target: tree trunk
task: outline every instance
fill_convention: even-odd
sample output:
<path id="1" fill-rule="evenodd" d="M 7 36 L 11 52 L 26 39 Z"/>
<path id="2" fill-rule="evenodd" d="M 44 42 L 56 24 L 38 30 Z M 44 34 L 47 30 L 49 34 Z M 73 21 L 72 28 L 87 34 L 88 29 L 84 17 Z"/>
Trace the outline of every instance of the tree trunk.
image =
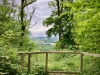
<path id="1" fill-rule="evenodd" d="M 21 20 L 21 37 L 19 38 L 21 38 L 19 46 L 21 50 L 23 46 L 23 39 L 25 35 L 24 31 L 25 32 L 26 25 L 25 27 L 23 20 L 24 16 L 24 0 L 21 0 L 21 10 L 20 14 Z"/>
<path id="2" fill-rule="evenodd" d="M 59 41 L 61 41 L 62 40 L 61 36 L 62 38 L 61 34 L 63 33 L 61 33 L 62 29 L 62 21 L 60 17 L 58 20 L 59 27 L 59 31 L 58 29 L 59 35 L 58 33 L 59 37 Z M 58 13 L 58 17 L 59 17 L 63 10 L 63 5 L 60 5 L 60 2 L 59 0 L 56 0 L 57 4 Z M 61 0 L 62 3 L 64 1 L 62 0 Z"/>

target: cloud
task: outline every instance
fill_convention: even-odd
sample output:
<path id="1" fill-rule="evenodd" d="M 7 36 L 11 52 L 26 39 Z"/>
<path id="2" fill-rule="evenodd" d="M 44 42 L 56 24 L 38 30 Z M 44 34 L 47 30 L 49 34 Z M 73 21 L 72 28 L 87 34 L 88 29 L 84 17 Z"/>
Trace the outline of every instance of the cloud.
<path id="1" fill-rule="evenodd" d="M 36 0 L 38 1 L 34 3 L 36 4 L 33 4 L 37 6 L 37 10 L 35 12 L 35 17 L 32 19 L 31 24 L 34 24 L 37 19 L 41 19 L 41 23 L 39 23 L 29 29 L 32 35 L 36 36 L 40 36 L 38 35 L 43 36 L 41 35 L 46 36 L 45 32 L 46 34 L 46 31 L 51 27 L 47 27 L 49 28 L 43 26 L 42 23 L 42 21 L 51 15 L 51 10 L 48 5 L 48 2 L 52 0 Z M 32 7 L 31 5 L 30 8 L 30 12 L 32 8 Z"/>
<path id="2" fill-rule="evenodd" d="M 38 17 L 43 19 L 46 18 L 48 18 L 46 17 L 51 15 L 51 10 L 48 6 L 48 2 L 51 0 L 38 0 L 36 3 L 38 8 L 35 13 L 36 13 L 36 17 L 37 15 Z"/>
<path id="3" fill-rule="evenodd" d="M 43 32 L 47 32 L 44 30 L 42 31 L 37 31 L 31 32 L 31 36 L 35 37 L 33 36 L 37 37 L 42 36 L 42 37 L 46 37 L 46 34 Z"/>

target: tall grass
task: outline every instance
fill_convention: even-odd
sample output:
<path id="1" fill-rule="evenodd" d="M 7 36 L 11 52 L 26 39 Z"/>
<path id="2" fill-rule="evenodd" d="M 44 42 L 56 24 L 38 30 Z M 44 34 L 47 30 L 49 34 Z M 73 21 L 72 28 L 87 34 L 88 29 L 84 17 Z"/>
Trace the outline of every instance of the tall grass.
<path id="1" fill-rule="evenodd" d="M 77 71 L 79 72 L 80 70 L 80 55 L 74 54 L 49 54 L 48 59 L 48 71 Z M 30 75 L 45 75 L 45 63 L 46 57 L 45 59 L 45 54 L 39 54 L 35 55 L 32 55 L 31 58 L 31 71 Z M 84 60 L 83 65 L 83 71 L 81 75 L 100 75 L 100 66 L 97 65 L 99 64 L 95 64 L 95 60 L 96 61 L 100 58 L 96 58 L 85 56 L 84 57 L 83 62 Z M 25 58 L 25 67 L 24 65 L 25 69 L 25 73 L 27 71 L 26 66 L 27 68 L 27 55 Z M 64 75 L 66 75 L 65 73 Z M 79 75 L 81 74 L 77 74 Z"/>

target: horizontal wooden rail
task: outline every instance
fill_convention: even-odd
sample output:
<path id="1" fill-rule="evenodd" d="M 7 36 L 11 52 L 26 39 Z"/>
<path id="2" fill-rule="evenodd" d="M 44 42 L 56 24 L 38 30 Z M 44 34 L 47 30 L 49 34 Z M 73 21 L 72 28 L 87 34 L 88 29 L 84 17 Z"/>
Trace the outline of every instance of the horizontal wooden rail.
<path id="1" fill-rule="evenodd" d="M 60 51 L 56 52 L 52 51 L 53 52 L 49 51 L 51 52 L 18 52 L 19 55 L 25 54 L 23 55 L 28 54 L 43 54 L 47 53 L 60 54 L 79 54 L 83 53 L 83 55 L 92 56 L 96 57 L 100 57 L 100 54 L 97 54 L 85 52 L 58 52 Z"/>
<path id="2" fill-rule="evenodd" d="M 47 53 L 58 54 L 83 54 L 80 52 L 65 52 L 53 51 L 52 52 L 50 51 L 48 52 L 18 52 L 19 56 L 21 54 L 43 54 Z"/>
<path id="3" fill-rule="evenodd" d="M 84 52 L 66 52 L 54 51 L 51 51 L 47 52 L 18 52 L 19 55 L 21 55 L 21 63 L 22 71 L 24 66 L 24 61 L 25 55 L 28 55 L 28 74 L 30 71 L 31 55 L 34 54 L 45 54 L 46 56 L 45 55 L 46 58 L 45 63 L 45 67 L 46 73 L 45 71 L 46 75 L 48 75 L 50 73 L 58 73 L 69 74 L 73 74 L 82 73 L 83 65 L 83 55 L 91 56 L 96 57 L 100 57 L 100 54 L 96 54 Z M 80 72 L 71 72 L 57 71 L 48 71 L 48 54 L 80 54 Z"/>
<path id="4" fill-rule="evenodd" d="M 96 54 L 92 53 L 82 52 L 83 54 L 84 55 L 96 57 L 100 57 L 100 54 Z"/>
<path id="5" fill-rule="evenodd" d="M 67 74 L 78 74 L 80 72 L 72 72 L 71 70 L 71 72 L 59 71 L 48 71 L 48 73 L 56 73 Z"/>
<path id="6" fill-rule="evenodd" d="M 31 56 L 33 54 L 45 54 L 46 55 L 45 58 L 46 56 L 45 65 L 45 71 L 46 69 L 45 74 L 48 75 L 50 73 L 59 73 L 70 74 L 74 74 L 81 73 L 82 72 L 83 64 L 83 53 L 77 52 L 65 52 L 55 51 L 57 52 L 53 51 L 54 52 L 51 51 L 47 52 L 18 52 L 19 55 L 21 55 L 21 66 L 23 71 L 24 63 L 24 59 L 25 55 L 28 55 L 28 72 L 29 74 L 30 70 Z M 79 54 L 80 56 L 80 72 L 72 72 L 58 71 L 48 71 L 48 54 Z"/>

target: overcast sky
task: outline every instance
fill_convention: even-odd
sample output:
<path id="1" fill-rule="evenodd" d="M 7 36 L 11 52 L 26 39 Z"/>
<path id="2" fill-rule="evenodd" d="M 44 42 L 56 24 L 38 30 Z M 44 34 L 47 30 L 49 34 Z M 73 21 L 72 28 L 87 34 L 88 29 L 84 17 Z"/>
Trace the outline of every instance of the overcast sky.
<path id="1" fill-rule="evenodd" d="M 32 19 L 31 24 L 35 24 L 33 23 L 38 19 L 42 19 L 40 20 L 41 22 L 41 23 L 39 23 L 29 29 L 31 32 L 33 37 L 34 36 L 45 36 L 45 33 L 47 29 L 48 29 L 50 28 L 48 27 L 49 28 L 43 26 L 42 24 L 42 21 L 51 15 L 51 10 L 48 5 L 48 2 L 51 0 L 36 0 L 38 1 L 34 3 L 34 4 L 29 7 L 30 9 L 29 10 L 31 11 L 33 5 L 37 6 L 37 8 L 35 12 L 35 17 Z"/>

